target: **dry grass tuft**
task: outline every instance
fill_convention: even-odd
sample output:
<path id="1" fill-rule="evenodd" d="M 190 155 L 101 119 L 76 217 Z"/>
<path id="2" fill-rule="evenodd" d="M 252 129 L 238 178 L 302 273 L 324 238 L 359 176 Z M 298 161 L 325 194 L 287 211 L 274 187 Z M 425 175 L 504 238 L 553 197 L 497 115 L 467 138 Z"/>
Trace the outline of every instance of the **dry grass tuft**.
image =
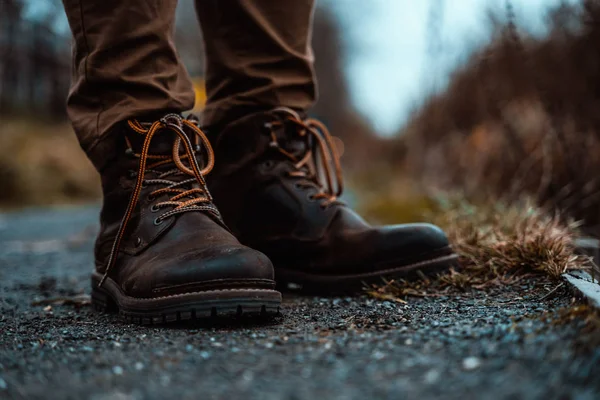
<path id="1" fill-rule="evenodd" d="M 501 202 L 475 205 L 457 197 L 439 201 L 437 206 L 426 219 L 444 228 L 460 257 L 461 267 L 450 271 L 433 279 L 423 278 L 417 282 L 391 281 L 382 286 L 369 288 L 368 292 L 373 296 L 380 299 L 401 298 L 407 296 L 437 296 L 454 289 L 462 290 L 471 289 L 484 289 L 498 285 L 511 285 L 533 275 L 545 275 L 552 279 L 559 279 L 560 275 L 570 270 L 589 269 L 592 265 L 587 257 L 576 254 L 574 240 L 578 236 L 577 223 L 564 223 L 558 215 L 545 212 L 528 200 L 511 204 L 505 204 Z"/>

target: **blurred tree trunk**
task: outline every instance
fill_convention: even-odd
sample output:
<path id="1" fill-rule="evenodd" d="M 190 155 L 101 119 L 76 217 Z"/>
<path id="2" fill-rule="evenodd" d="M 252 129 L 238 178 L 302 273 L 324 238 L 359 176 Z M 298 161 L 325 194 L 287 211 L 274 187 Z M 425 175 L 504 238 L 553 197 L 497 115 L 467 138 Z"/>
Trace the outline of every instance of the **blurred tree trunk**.
<path id="1" fill-rule="evenodd" d="M 18 55 L 16 50 L 17 32 L 21 17 L 22 6 L 18 0 L 5 0 L 0 3 L 0 112 L 10 112 L 13 106 L 13 97 L 18 91 L 16 86 L 18 69 Z"/>
<path id="2" fill-rule="evenodd" d="M 9 115 L 19 114 L 26 115 L 34 113 L 38 116 L 54 119 L 65 119 L 65 101 L 69 86 L 70 76 L 70 39 L 57 32 L 57 27 L 66 19 L 59 0 L 46 0 L 49 6 L 43 16 L 25 18 L 23 1 L 17 0 L 0 0 L 0 114 Z"/>

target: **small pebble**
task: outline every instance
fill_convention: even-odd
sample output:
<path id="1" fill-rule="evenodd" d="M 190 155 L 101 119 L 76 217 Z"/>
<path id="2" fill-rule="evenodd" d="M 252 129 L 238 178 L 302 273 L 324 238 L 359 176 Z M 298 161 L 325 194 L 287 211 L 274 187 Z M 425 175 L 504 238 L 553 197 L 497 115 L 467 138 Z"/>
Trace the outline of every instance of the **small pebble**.
<path id="1" fill-rule="evenodd" d="M 171 382 L 171 377 L 168 375 L 163 375 L 159 378 L 162 386 L 169 386 Z"/>
<path id="2" fill-rule="evenodd" d="M 463 369 L 467 371 L 469 371 L 474 370 L 480 367 L 481 363 L 480 359 L 476 357 L 468 357 L 463 360 L 462 365 Z"/>
<path id="3" fill-rule="evenodd" d="M 431 369 L 425 374 L 424 378 L 424 382 L 429 385 L 437 383 L 440 379 L 441 377 L 441 373 L 440 371 L 435 369 Z"/>
<path id="4" fill-rule="evenodd" d="M 253 380 L 254 376 L 254 375 L 252 372 L 252 371 L 247 370 L 243 372 L 242 377 L 243 380 L 249 382 Z"/>

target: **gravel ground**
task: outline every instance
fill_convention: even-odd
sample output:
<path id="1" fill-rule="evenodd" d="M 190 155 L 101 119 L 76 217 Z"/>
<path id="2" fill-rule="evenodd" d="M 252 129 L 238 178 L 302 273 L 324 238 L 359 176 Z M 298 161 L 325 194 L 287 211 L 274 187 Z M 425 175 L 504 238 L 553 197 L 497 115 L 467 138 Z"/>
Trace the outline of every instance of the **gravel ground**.
<path id="1" fill-rule="evenodd" d="M 50 299 L 88 293 L 91 252 L 97 218 L 95 206 L 60 210 L 35 210 L 0 215 L 0 398 L 143 399 L 185 398 L 220 399 L 355 399 L 376 398 L 597 399 L 600 395 L 600 348 L 578 345 L 583 322 L 578 319 L 560 325 L 552 321 L 560 309 L 573 305 L 571 297 L 563 287 L 546 297 L 556 284 L 534 281 L 515 287 L 437 297 L 411 298 L 407 304 L 377 301 L 367 298 L 323 298 L 286 296 L 281 317 L 270 321 L 223 321 L 162 327 L 141 327 L 124 323 L 114 316 L 97 313 L 88 305 L 46 303 Z"/>

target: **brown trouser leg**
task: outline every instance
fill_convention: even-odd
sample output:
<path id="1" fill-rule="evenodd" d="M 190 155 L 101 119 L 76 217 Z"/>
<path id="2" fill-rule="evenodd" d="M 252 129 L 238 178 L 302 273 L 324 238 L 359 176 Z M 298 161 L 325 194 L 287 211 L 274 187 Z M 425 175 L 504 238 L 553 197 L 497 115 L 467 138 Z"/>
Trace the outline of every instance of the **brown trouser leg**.
<path id="1" fill-rule="evenodd" d="M 206 52 L 206 87 L 208 99 L 203 118 L 204 125 L 222 125 L 250 112 L 261 111 L 281 106 L 304 110 L 311 106 L 316 96 L 316 83 L 314 73 L 311 37 L 314 0 L 196 0 L 196 8 L 203 33 Z"/>
<path id="2" fill-rule="evenodd" d="M 106 135 L 115 124 L 128 118 L 166 111 L 180 111 L 191 109 L 194 103 L 194 94 L 190 80 L 175 51 L 173 37 L 176 0 L 63 0 L 65 9 L 74 38 L 73 65 L 73 81 L 67 104 L 67 111 L 82 147 L 99 170 L 113 157 L 116 138 Z"/>
<path id="3" fill-rule="evenodd" d="M 82 147 L 99 170 L 114 157 L 115 138 L 108 134 L 115 124 L 128 118 L 170 111 L 182 111 L 193 108 L 194 94 L 190 80 L 175 51 L 173 40 L 176 0 L 63 0 L 74 38 L 73 81 L 67 104 L 67 110 Z M 208 100 L 204 118 L 206 125 L 223 124 L 247 113 L 283 106 L 302 110 L 311 106 L 316 96 L 312 50 L 310 46 L 311 26 L 314 0 L 197 0 L 197 11 L 204 33 L 207 63 L 207 77 L 206 81 Z"/>

